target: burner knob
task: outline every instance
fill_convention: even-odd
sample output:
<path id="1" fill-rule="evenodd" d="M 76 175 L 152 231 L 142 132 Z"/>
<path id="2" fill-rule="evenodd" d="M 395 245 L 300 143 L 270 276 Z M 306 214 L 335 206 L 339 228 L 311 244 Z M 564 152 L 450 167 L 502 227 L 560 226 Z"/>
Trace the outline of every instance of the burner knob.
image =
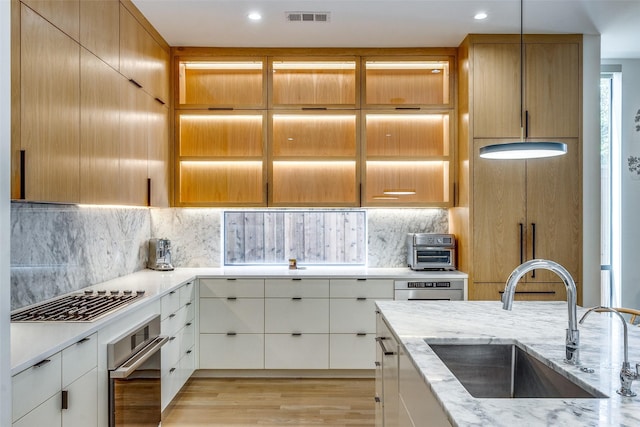
<path id="1" fill-rule="evenodd" d="M 109 294 L 114 295 L 118 295 L 120 291 L 118 290 L 113 290 L 109 292 L 111 293 Z"/>
<path id="2" fill-rule="evenodd" d="M 99 290 L 97 291 L 98 295 L 104 295 L 106 294 L 106 290 Z"/>
<path id="3" fill-rule="evenodd" d="M 139 297 L 140 296 L 144 295 L 145 291 L 143 290 L 137 290 L 136 293 Z"/>
<path id="4" fill-rule="evenodd" d="M 132 290 L 125 290 L 122 292 L 126 295 L 130 295 L 132 294 Z"/>
<path id="5" fill-rule="evenodd" d="M 95 292 L 92 290 L 85 290 L 84 293 L 86 295 L 91 295 Z"/>

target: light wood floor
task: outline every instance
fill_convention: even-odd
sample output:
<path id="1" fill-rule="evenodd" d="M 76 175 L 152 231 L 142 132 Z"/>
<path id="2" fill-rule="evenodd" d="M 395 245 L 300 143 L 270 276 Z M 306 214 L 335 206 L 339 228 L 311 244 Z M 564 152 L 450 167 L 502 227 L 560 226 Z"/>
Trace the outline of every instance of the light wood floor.
<path id="1" fill-rule="evenodd" d="M 191 378 L 164 413 L 162 423 L 162 427 L 217 426 L 315 426 L 350 427 L 355 426 L 370 427 L 374 426 L 375 411 L 374 394 L 374 379 L 252 379 L 246 378 L 230 379 L 208 378 Z"/>

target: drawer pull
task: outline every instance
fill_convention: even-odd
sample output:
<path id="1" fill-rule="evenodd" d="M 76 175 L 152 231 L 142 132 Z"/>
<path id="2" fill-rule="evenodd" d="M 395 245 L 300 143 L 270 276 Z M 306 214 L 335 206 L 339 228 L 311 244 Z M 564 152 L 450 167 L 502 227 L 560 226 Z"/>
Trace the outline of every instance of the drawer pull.
<path id="1" fill-rule="evenodd" d="M 368 279 L 364 278 L 358 278 L 355 280 L 360 281 L 365 281 Z"/>
<path id="2" fill-rule="evenodd" d="M 235 281 L 238 279 L 234 278 L 228 278 L 225 280 L 230 281 Z"/>
<path id="3" fill-rule="evenodd" d="M 169 338 L 169 341 L 172 341 L 176 339 L 176 338 L 177 337 L 173 336 Z"/>
<path id="4" fill-rule="evenodd" d="M 171 291 L 170 290 L 169 295 L 173 295 L 177 292 L 175 291 Z"/>
<path id="5" fill-rule="evenodd" d="M 171 314 L 167 317 L 172 318 L 176 316 L 175 313 L 173 313 Z"/>
<path id="6" fill-rule="evenodd" d="M 156 101 L 162 105 L 165 105 L 165 102 L 161 99 L 157 97 L 153 99 L 157 100 Z"/>
<path id="7" fill-rule="evenodd" d="M 189 306 L 193 303 L 190 302 L 188 302 L 184 305 L 188 307 Z"/>
<path id="8" fill-rule="evenodd" d="M 142 88 L 143 86 L 135 80 L 133 79 L 129 79 L 129 83 L 130 82 L 134 85 L 139 88 Z"/>
<path id="9" fill-rule="evenodd" d="M 188 350 L 187 349 L 186 354 L 191 354 L 192 352 L 192 350 Z"/>
<path id="10" fill-rule="evenodd" d="M 233 301 L 237 300 L 237 297 L 227 297 L 228 302 L 229 301 Z"/>
<path id="11" fill-rule="evenodd" d="M 397 352 L 388 350 L 384 344 L 385 337 L 377 337 L 376 340 L 379 344 L 381 348 L 384 355 L 387 356 L 391 356 L 397 354 L 395 353 Z"/>
<path id="12" fill-rule="evenodd" d="M 290 280 L 295 281 L 300 281 L 303 279 L 299 278 L 293 278 Z"/>
<path id="13" fill-rule="evenodd" d="M 291 335 L 295 337 L 303 336 L 302 335 L 302 333 L 292 333 Z"/>
<path id="14" fill-rule="evenodd" d="M 235 336 L 238 334 L 235 332 L 229 332 L 225 335 L 230 336 Z"/>
<path id="15" fill-rule="evenodd" d="M 192 323 L 191 322 L 187 322 L 185 325 L 186 327 L 187 325 L 187 327 L 192 325 Z"/>
<path id="16" fill-rule="evenodd" d="M 380 397 L 376 396 L 375 395 L 374 399 L 376 403 L 380 403 L 381 401 Z"/>
<path id="17" fill-rule="evenodd" d="M 360 337 L 364 337 L 368 335 L 366 333 L 358 332 L 360 333 L 356 333 L 356 336 Z"/>
<path id="18" fill-rule="evenodd" d="M 357 297 L 356 300 L 359 301 L 365 301 L 368 299 L 365 297 Z"/>
<path id="19" fill-rule="evenodd" d="M 51 360 L 50 359 L 47 359 L 43 360 L 32 366 L 35 368 L 39 368 L 51 362 Z"/>
<path id="20" fill-rule="evenodd" d="M 382 364 L 378 361 L 375 361 L 374 363 L 376 367 L 380 367 L 381 365 Z"/>
<path id="21" fill-rule="evenodd" d="M 174 367 L 170 369 L 169 372 L 170 373 L 172 373 L 177 369 Z"/>
<path id="22" fill-rule="evenodd" d="M 291 299 L 294 301 L 299 301 L 303 299 L 300 297 L 292 297 Z"/>
<path id="23" fill-rule="evenodd" d="M 62 410 L 66 410 L 69 408 L 68 391 L 69 390 L 62 390 L 61 398 L 62 396 L 61 403 L 61 408 Z"/>
<path id="24" fill-rule="evenodd" d="M 90 341 L 90 338 L 88 337 L 86 337 L 82 339 L 77 342 L 76 344 L 82 344 L 88 341 Z"/>

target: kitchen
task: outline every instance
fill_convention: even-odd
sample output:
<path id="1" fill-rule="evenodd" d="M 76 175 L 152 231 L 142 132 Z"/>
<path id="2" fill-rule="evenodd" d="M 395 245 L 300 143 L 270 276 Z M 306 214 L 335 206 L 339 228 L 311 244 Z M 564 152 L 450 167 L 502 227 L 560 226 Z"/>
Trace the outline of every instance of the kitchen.
<path id="1" fill-rule="evenodd" d="M 153 209 L 148 214 L 146 210 L 129 209 L 125 211 L 82 207 L 78 209 L 52 206 L 39 206 L 19 205 L 13 214 L 26 218 L 20 222 L 26 235 L 24 241 L 43 246 L 43 250 L 55 248 L 58 258 L 48 259 L 39 266 L 40 273 L 52 266 L 60 265 L 62 260 L 73 267 L 70 272 L 50 271 L 45 273 L 60 277 L 63 289 L 71 291 L 78 278 L 91 278 L 89 283 L 99 283 L 109 279 L 112 274 L 120 276 L 141 268 L 146 258 L 144 244 L 148 237 L 165 234 L 172 237 L 174 246 L 174 260 L 178 266 L 219 266 L 222 252 L 220 238 L 220 211 L 170 209 L 166 211 Z M 420 209 L 389 213 L 370 209 L 368 215 L 369 267 L 400 266 L 402 262 L 403 233 L 414 231 L 446 232 L 446 215 L 443 228 L 442 210 L 427 211 Z M 101 264 L 105 256 L 101 249 L 91 249 L 81 254 L 75 252 L 73 247 L 61 248 L 56 243 L 74 241 L 64 236 L 65 229 L 92 233 L 91 237 L 105 233 L 99 239 L 111 241 L 108 253 L 116 262 L 109 266 Z M 14 292 L 3 296 L 2 301 L 13 301 L 17 298 L 25 302 L 51 291 L 50 287 L 31 290 L 31 296 L 23 283 L 34 283 L 27 268 L 17 273 L 25 273 L 16 279 L 22 285 L 15 287 L 25 291 L 25 296 Z M 585 306 L 597 303 L 599 299 L 592 294 L 598 285 L 588 285 L 587 277 L 599 277 L 597 265 L 584 262 L 584 275 Z M 45 243 L 40 240 L 43 231 L 57 228 L 59 224 L 75 224 L 62 229 L 63 237 L 51 236 L 51 241 Z M 587 239 L 596 239 L 595 233 L 585 233 L 583 237 L 584 250 L 591 253 L 585 255 L 584 259 L 594 259 L 593 248 L 595 244 Z M 584 196 L 584 227 L 588 230 L 598 229 L 589 225 L 589 215 L 598 209 L 588 209 L 588 198 Z M 13 259 L 17 255 L 30 253 L 29 245 L 19 247 L 4 259 Z M 593 179 L 586 171 L 587 165 L 593 165 L 593 159 L 589 163 L 585 158 L 583 167 L 585 168 L 584 180 Z M 193 248 L 194 253 L 189 252 L 189 242 L 204 242 Z M 597 131 L 585 132 L 584 142 L 586 147 L 588 135 L 597 135 Z M 599 55 L 590 58 L 585 55 L 585 63 L 589 60 L 599 63 Z M 206 241 L 218 241 L 218 247 L 211 248 Z M 116 229 L 117 234 L 114 240 L 113 223 L 124 226 Z M 182 264 L 188 260 L 197 260 L 197 265 Z M 384 230 L 392 230 L 391 236 L 385 235 Z M 457 46 L 462 38 L 449 45 Z M 140 234 L 135 233 L 146 229 L 151 231 Z M 104 224 L 104 230 L 100 230 L 100 224 Z M 402 218 L 398 224 L 397 214 Z M 584 188 L 589 187 L 585 181 Z M 416 230 L 416 222 L 420 229 Z M 424 213 L 428 214 L 424 220 Z"/>

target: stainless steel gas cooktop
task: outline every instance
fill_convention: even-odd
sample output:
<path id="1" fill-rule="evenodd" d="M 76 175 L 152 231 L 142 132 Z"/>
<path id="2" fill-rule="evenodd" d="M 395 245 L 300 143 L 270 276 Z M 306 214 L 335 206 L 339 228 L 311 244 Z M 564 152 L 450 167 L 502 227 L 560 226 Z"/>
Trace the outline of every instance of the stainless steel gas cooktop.
<path id="1" fill-rule="evenodd" d="M 31 322 L 48 321 L 92 321 L 125 306 L 140 297 L 144 296 L 144 291 L 119 290 L 105 291 L 86 290 L 82 293 L 72 294 L 14 311 L 11 315 L 11 322 L 29 321 Z"/>

